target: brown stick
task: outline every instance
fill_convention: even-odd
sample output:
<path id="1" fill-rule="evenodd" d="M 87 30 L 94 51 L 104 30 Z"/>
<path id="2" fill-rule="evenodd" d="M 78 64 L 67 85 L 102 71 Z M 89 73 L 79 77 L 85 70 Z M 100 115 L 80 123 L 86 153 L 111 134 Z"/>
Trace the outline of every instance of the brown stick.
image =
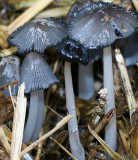
<path id="1" fill-rule="evenodd" d="M 109 111 L 104 117 L 94 130 L 97 134 L 107 125 L 110 120 L 114 115 L 115 111 L 115 109 L 113 109 Z M 96 138 L 94 136 L 90 135 L 88 139 L 88 142 L 90 143 Z"/>
<path id="2" fill-rule="evenodd" d="M 7 89 L 9 86 L 12 86 L 18 83 L 17 79 L 16 81 L 14 81 L 8 84 L 1 87 L 0 86 L 0 91 Z"/>

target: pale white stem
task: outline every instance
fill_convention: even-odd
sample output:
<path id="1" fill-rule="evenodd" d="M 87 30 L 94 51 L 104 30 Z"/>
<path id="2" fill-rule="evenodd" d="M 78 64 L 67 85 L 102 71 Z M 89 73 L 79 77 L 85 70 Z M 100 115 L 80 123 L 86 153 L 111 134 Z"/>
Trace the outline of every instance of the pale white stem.
<path id="1" fill-rule="evenodd" d="M 103 52 L 103 56 L 104 70 L 104 88 L 108 89 L 107 90 L 107 105 L 105 107 L 105 114 L 106 114 L 113 108 L 115 108 L 114 90 L 113 74 L 112 61 L 112 56 L 111 47 L 106 47 Z M 116 148 L 116 140 L 117 142 L 116 138 L 117 134 L 116 125 L 116 114 L 114 114 L 114 115 L 105 129 L 105 141 L 115 152 Z"/>
<path id="2" fill-rule="evenodd" d="M 71 70 L 70 63 L 66 62 L 65 63 L 65 70 L 64 68 L 65 82 L 66 98 L 66 107 L 69 115 L 70 114 L 75 116 L 68 122 L 69 138 L 70 145 L 71 149 L 71 153 L 79 160 L 85 160 L 85 156 L 84 149 L 81 144 L 79 136 L 77 120 L 75 105 L 74 94 L 72 82 Z"/>
<path id="3" fill-rule="evenodd" d="M 39 90 L 38 101 L 39 105 L 38 106 L 38 110 L 36 123 L 34 132 L 32 137 L 31 140 L 33 143 L 39 136 L 39 134 L 41 130 L 43 122 L 44 108 L 44 90 Z"/>
<path id="4" fill-rule="evenodd" d="M 44 97 L 39 98 L 41 97 L 38 95 L 43 95 L 40 93 L 44 91 L 40 90 L 36 90 L 38 91 L 31 92 L 30 99 L 30 106 L 29 113 L 27 121 L 24 132 L 23 142 L 27 144 L 28 144 L 32 137 L 35 132 L 36 127 L 37 123 L 38 117 L 38 114 L 43 107 L 44 107 L 43 102 L 41 103 L 40 100 L 40 99 L 44 101 Z M 41 117 L 38 118 L 42 118 L 43 118 L 43 113 Z M 40 106 L 41 104 L 42 104 L 42 106 Z M 41 124 L 42 126 L 42 123 Z M 36 135 L 35 136 L 36 138 Z"/>
<path id="5" fill-rule="evenodd" d="M 84 99 L 89 99 L 93 96 L 94 92 L 94 84 L 93 69 L 93 64 L 91 63 L 87 64 L 89 65 L 85 65 L 79 64 L 79 68 L 78 79 L 78 97 Z"/>

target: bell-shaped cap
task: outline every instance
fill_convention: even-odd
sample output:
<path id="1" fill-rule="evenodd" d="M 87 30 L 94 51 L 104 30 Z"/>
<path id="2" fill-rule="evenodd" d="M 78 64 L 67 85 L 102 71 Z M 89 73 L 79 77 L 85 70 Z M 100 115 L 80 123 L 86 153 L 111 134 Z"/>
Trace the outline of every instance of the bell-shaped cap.
<path id="1" fill-rule="evenodd" d="M 70 20 L 68 28 L 68 33 L 70 37 L 71 38 L 77 41 L 78 41 L 87 48 L 92 49 L 102 48 L 111 45 L 116 39 L 123 38 L 130 36 L 134 31 L 134 28 L 138 26 L 137 14 L 135 12 L 126 10 L 125 9 L 114 4 L 102 2 L 98 1 L 100 2 L 95 2 L 86 7 L 81 10 Z"/>
<path id="2" fill-rule="evenodd" d="M 20 81 L 18 80 L 20 79 L 19 74 L 19 68 L 20 62 L 18 57 L 14 55 L 10 55 L 12 56 L 5 57 L 1 59 L 0 64 L 0 87 L 4 86 L 2 85 L 7 85 L 7 84 L 12 82 L 16 80 Z M 17 85 L 13 85 L 11 88 L 12 95 L 17 95 L 18 85 L 16 84 Z M 9 91 L 9 89 L 7 89 L 3 91 L 4 95 L 7 97 L 9 97 L 10 96 Z"/>
<path id="3" fill-rule="evenodd" d="M 8 42 L 12 44 L 13 46 L 17 46 L 18 48 L 18 53 L 23 54 L 23 53 L 27 53 L 33 51 L 41 53 L 43 53 L 46 48 L 52 46 L 56 45 L 57 43 L 67 36 L 67 32 L 66 25 L 61 19 L 48 18 L 46 19 L 40 19 L 34 20 L 30 22 L 26 23 L 22 26 L 15 30 L 8 38 Z"/>
<path id="4" fill-rule="evenodd" d="M 42 89 L 46 89 L 50 87 L 52 85 L 59 82 L 59 81 L 56 77 L 52 71 L 50 67 L 46 62 L 42 56 L 37 53 L 33 52 L 30 52 L 25 58 L 22 64 L 20 76 L 20 84 L 24 82 L 25 84 L 25 93 L 29 93 L 36 90 Z"/>
<path id="5" fill-rule="evenodd" d="M 132 65 L 136 65 L 137 62 L 138 64 L 138 29 L 132 36 L 127 39 L 125 45 L 122 47 L 121 52 L 125 60 L 125 64 L 128 66 Z"/>

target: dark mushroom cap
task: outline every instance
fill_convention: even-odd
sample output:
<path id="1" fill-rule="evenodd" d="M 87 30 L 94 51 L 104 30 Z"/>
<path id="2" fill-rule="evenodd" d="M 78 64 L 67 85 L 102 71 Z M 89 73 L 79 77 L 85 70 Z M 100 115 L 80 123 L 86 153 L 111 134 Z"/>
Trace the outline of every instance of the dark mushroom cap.
<path id="1" fill-rule="evenodd" d="M 125 60 L 125 64 L 128 66 L 132 65 L 136 65 L 137 62 L 138 64 L 138 29 L 132 36 L 127 39 L 125 45 L 122 47 L 121 52 Z"/>
<path id="2" fill-rule="evenodd" d="M 114 4 L 102 2 L 98 2 L 92 3 L 88 6 L 79 11 L 74 17 L 74 18 L 70 20 L 68 28 L 68 33 L 70 37 L 71 38 L 77 41 L 78 41 L 87 48 L 92 49 L 102 48 L 111 45 L 116 39 L 123 38 L 130 36 L 134 31 L 134 28 L 138 26 L 137 14 L 136 13 L 132 11 L 128 11 L 123 8 L 118 6 Z"/>
<path id="3" fill-rule="evenodd" d="M 16 80 L 20 81 L 19 80 L 19 68 L 20 62 L 18 57 L 14 55 L 6 57 L 5 57 L 1 59 L 0 64 L 0 87 L 4 86 L 2 85 L 7 85 L 7 84 Z M 12 95 L 17 95 L 18 85 L 16 84 L 17 85 L 13 85 L 11 88 Z M 3 91 L 4 95 L 7 97 L 9 97 L 10 96 L 9 91 L 9 89 L 7 89 Z"/>
<path id="4" fill-rule="evenodd" d="M 20 78 L 20 84 L 24 82 L 25 84 L 25 93 L 29 93 L 36 90 L 42 89 L 46 89 L 50 87 L 52 85 L 59 82 L 59 81 L 56 77 L 52 71 L 50 67 L 46 62 L 42 56 L 37 53 L 33 52 L 32 52 L 26 56 L 22 64 Z"/>
<path id="5" fill-rule="evenodd" d="M 46 18 L 48 19 L 40 19 L 29 22 L 20 27 L 11 34 L 8 38 L 8 42 L 12 44 L 13 46 L 17 46 L 18 48 L 18 53 L 23 54 L 23 53 L 27 53 L 33 51 L 41 53 L 43 53 L 46 48 L 52 46 L 56 45 L 57 43 L 67 36 L 67 32 L 65 23 L 62 20 L 58 19 L 50 18 Z"/>
<path id="6" fill-rule="evenodd" d="M 90 4 L 92 2 L 89 0 L 77 0 L 72 6 L 70 10 L 69 11 L 69 12 L 67 16 L 67 21 L 68 21 L 75 16 L 77 12 Z"/>
<path id="7" fill-rule="evenodd" d="M 93 62 L 97 60 L 102 57 L 103 53 L 102 51 L 104 50 L 100 49 L 92 49 L 94 50 L 87 49 L 82 45 L 78 42 L 67 37 L 66 38 L 62 40 L 62 41 L 57 44 L 55 48 L 57 52 L 59 57 L 64 60 L 70 62 L 77 63 L 88 64 L 89 62 Z"/>

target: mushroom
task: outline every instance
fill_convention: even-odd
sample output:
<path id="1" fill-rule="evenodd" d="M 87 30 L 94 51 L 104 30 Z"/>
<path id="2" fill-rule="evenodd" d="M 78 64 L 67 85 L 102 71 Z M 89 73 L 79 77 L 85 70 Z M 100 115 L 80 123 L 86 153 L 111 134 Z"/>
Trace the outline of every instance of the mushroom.
<path id="1" fill-rule="evenodd" d="M 22 26 L 15 30 L 8 38 L 8 42 L 12 44 L 13 46 L 17 46 L 18 48 L 18 53 L 21 54 L 29 53 L 29 52 L 33 51 L 43 54 L 46 48 L 47 48 L 55 45 L 67 36 L 66 24 L 60 19 L 56 19 L 51 17 L 50 18 L 40 19 L 34 20 L 30 22 L 26 23 Z"/>
<path id="2" fill-rule="evenodd" d="M 56 78 L 51 69 L 42 56 L 35 52 L 30 52 L 25 58 L 22 64 L 20 76 L 20 84 L 24 82 L 25 84 L 25 93 L 29 93 L 31 94 L 30 99 L 30 105 L 29 114 L 25 128 L 24 133 L 23 142 L 27 144 L 28 144 L 30 140 L 34 141 L 37 139 L 40 132 L 43 120 L 44 102 L 44 89 L 47 89 L 52 85 L 59 82 L 60 81 Z"/>
<path id="3" fill-rule="evenodd" d="M 56 45 L 59 42 L 64 38 L 67 36 L 66 24 L 60 19 L 48 18 L 46 19 L 40 19 L 29 22 L 20 27 L 11 34 L 8 38 L 8 42 L 12 44 L 13 46 L 17 46 L 18 48 L 18 53 L 21 54 L 25 54 L 33 51 L 38 53 L 43 54 L 46 48 L 49 47 Z M 24 140 L 27 144 L 31 136 L 30 129 L 25 129 L 25 135 L 27 131 L 29 135 L 28 137 L 26 141 L 24 137 Z M 33 98 L 35 93 L 31 94 L 31 96 L 33 96 L 31 99 L 33 99 Z M 39 96 L 38 98 L 34 100 L 38 100 L 41 99 Z M 34 104 L 36 104 L 40 103 L 40 101 L 38 101 Z M 37 118 L 35 116 L 34 121 L 39 118 L 39 117 Z M 30 106 L 31 109 L 34 106 Z M 43 116 L 44 115 L 39 116 L 42 118 Z M 39 104 L 38 106 L 35 107 L 39 107 Z M 36 111 L 37 113 L 37 108 Z M 36 137 L 39 135 L 35 136 Z M 26 137 L 27 137 L 27 136 L 23 136 Z"/>
<path id="4" fill-rule="evenodd" d="M 14 81 L 17 80 L 19 81 L 19 68 L 20 62 L 18 57 L 14 55 L 13 55 L 6 57 L 2 58 L 2 60 L 0 62 L 0 86 L 2 86 Z M 11 87 L 12 96 L 13 95 L 17 95 L 18 85 L 15 85 Z M 10 96 L 9 91 L 8 89 L 7 89 L 3 91 L 4 95 L 7 97 L 9 97 Z"/>
<path id="5" fill-rule="evenodd" d="M 78 96 L 83 99 L 89 99 L 94 93 L 94 86 L 93 69 L 93 65 L 94 64 L 90 63 L 86 65 L 85 66 L 81 64 L 78 64 Z M 91 3 L 90 0 L 77 0 L 72 6 L 69 12 L 67 17 L 67 21 L 68 21 L 75 16 L 76 13 L 83 8 L 88 6 Z"/>
<path id="6" fill-rule="evenodd" d="M 110 45 L 117 39 L 124 38 L 129 36 L 134 32 L 134 28 L 138 26 L 137 16 L 135 12 L 126 10 L 123 8 L 113 4 L 110 3 L 100 2 L 101 1 L 92 3 L 88 6 L 79 11 L 70 21 L 68 25 L 68 34 L 70 38 L 75 40 L 79 42 L 85 47 L 89 49 L 93 49 L 104 48 L 103 52 L 104 72 L 104 88 L 107 88 L 108 92 L 107 100 L 107 104 L 105 108 L 105 114 L 114 107 L 115 109 L 113 80 L 112 63 L 112 58 L 111 49 Z M 114 114 L 114 116 L 109 123 L 105 130 L 105 140 L 108 145 L 114 150 L 116 149 L 116 117 Z"/>
<path id="7" fill-rule="evenodd" d="M 138 28 L 132 35 L 132 36 L 127 39 L 125 44 L 122 46 L 121 47 L 121 51 L 123 56 L 125 60 L 125 64 L 128 66 L 136 65 L 137 62 L 138 64 L 138 42 L 137 44 L 138 40 Z"/>

